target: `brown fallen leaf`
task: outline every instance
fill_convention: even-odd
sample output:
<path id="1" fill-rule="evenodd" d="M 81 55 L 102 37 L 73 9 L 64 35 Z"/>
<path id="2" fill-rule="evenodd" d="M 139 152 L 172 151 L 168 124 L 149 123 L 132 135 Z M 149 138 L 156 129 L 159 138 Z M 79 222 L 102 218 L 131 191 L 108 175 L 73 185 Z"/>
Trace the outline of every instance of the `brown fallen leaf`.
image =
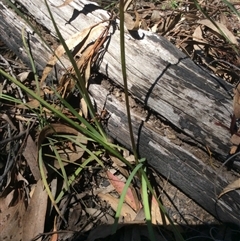
<path id="1" fill-rule="evenodd" d="M 124 0 L 124 12 L 126 12 L 129 6 L 132 2 L 134 0 Z"/>
<path id="2" fill-rule="evenodd" d="M 66 39 L 66 44 L 70 50 L 71 50 L 78 45 L 81 44 L 81 49 L 80 51 L 85 48 L 87 44 L 91 42 L 94 38 L 96 39 L 101 33 L 105 27 L 104 25 L 98 24 L 93 25 L 93 26 L 86 28 L 70 37 L 67 41 Z M 58 48 L 54 51 L 54 55 L 51 57 L 43 71 L 42 77 L 40 82 L 42 86 L 43 84 L 43 83 L 52 69 L 54 67 L 58 60 L 65 52 L 63 45 L 61 45 L 57 47 Z"/>
<path id="3" fill-rule="evenodd" d="M 32 100 L 31 100 L 25 104 L 21 104 L 17 105 L 17 108 L 24 109 L 38 109 L 40 105 L 39 101 L 35 99 L 34 99 Z M 41 96 L 43 96 L 42 94 Z"/>
<path id="4" fill-rule="evenodd" d="M 136 10 L 135 12 L 136 18 L 135 22 L 133 19 L 131 15 L 127 13 L 124 13 L 124 18 L 125 26 L 126 26 L 128 30 L 133 31 L 134 31 L 138 30 L 141 23 L 140 21 L 140 17 L 138 13 L 137 12 Z"/>
<path id="5" fill-rule="evenodd" d="M 198 43 L 193 45 L 195 50 L 204 50 L 204 45 L 201 45 L 201 43 L 205 43 L 207 42 L 203 40 L 203 35 L 202 30 L 200 26 L 198 26 L 194 31 L 193 35 L 191 36 L 193 36 L 193 40 L 197 42 Z"/>
<path id="6" fill-rule="evenodd" d="M 136 216 L 136 212 L 130 207 L 125 203 L 123 203 L 121 211 L 121 217 L 124 217 L 124 221 L 129 222 L 134 220 Z M 116 213 L 117 210 L 119 199 L 118 199 L 114 197 L 109 194 L 107 194 L 99 193 L 98 195 L 100 199 L 109 203 L 109 204 Z"/>
<path id="7" fill-rule="evenodd" d="M 161 21 L 158 28 L 158 31 L 163 35 L 167 34 L 167 32 L 171 31 L 178 23 L 179 22 L 181 18 L 181 14 L 180 13 L 178 14 L 172 14 L 166 18 L 167 19 Z"/>
<path id="8" fill-rule="evenodd" d="M 206 26 L 211 29 L 215 32 L 219 34 L 219 35 L 223 37 L 221 31 L 223 32 L 223 33 L 231 43 L 238 45 L 238 42 L 236 38 L 232 33 L 232 32 L 228 30 L 226 26 L 221 23 L 217 21 L 214 21 L 217 26 L 217 27 L 208 19 L 202 19 L 204 20 L 199 20 L 198 23 Z"/>
<path id="9" fill-rule="evenodd" d="M 75 139 L 76 144 L 79 143 L 85 145 L 87 144 L 87 140 L 84 135 L 76 130 L 75 129 L 63 124 L 59 123 L 55 123 L 44 127 L 39 134 L 38 138 L 37 151 L 38 152 L 40 148 L 41 145 L 46 138 L 51 135 L 58 135 L 62 134 L 67 135 L 73 135 Z M 66 163 L 66 164 L 75 162 L 76 160 L 80 159 L 83 154 L 84 154 L 85 150 L 80 147 L 81 146 L 75 145 L 76 146 L 74 151 L 72 150 L 68 150 L 71 152 L 64 152 L 68 154 L 68 159 Z M 58 163 L 54 164 L 57 165 L 57 164 Z"/>
<path id="10" fill-rule="evenodd" d="M 168 220 L 160 210 L 160 208 L 156 200 L 153 195 L 151 205 L 151 211 L 152 223 L 156 225 L 168 225 L 170 224 Z"/>
<path id="11" fill-rule="evenodd" d="M 231 155 L 235 154 L 238 148 L 238 146 L 232 146 L 230 149 L 229 155 L 230 154 Z"/>
<path id="12" fill-rule="evenodd" d="M 23 227 L 23 236 L 22 240 L 31 240 L 40 233 L 43 233 L 44 229 L 46 212 L 47 208 L 48 195 L 46 191 L 45 191 L 41 180 L 38 180 L 32 197 L 30 201 L 30 203 L 26 212 L 23 219 L 24 226 Z M 40 241 L 42 239 L 40 238 L 36 240 Z"/>
<path id="13" fill-rule="evenodd" d="M 218 198 L 219 198 L 225 194 L 231 191 L 238 189 L 240 189 L 240 179 L 238 179 L 236 180 L 228 185 L 228 186 L 223 189 L 223 191 L 219 194 Z"/>
<path id="14" fill-rule="evenodd" d="M 27 80 L 31 72 L 32 73 L 31 71 L 25 71 L 20 73 L 19 73 L 17 77 L 18 77 L 19 80 L 23 83 Z"/>
<path id="15" fill-rule="evenodd" d="M 35 143 L 30 135 L 29 134 L 26 142 L 26 146 L 23 152 L 23 155 L 27 162 L 34 177 L 37 182 L 40 178 L 41 180 L 41 175 L 39 169 L 37 159 L 38 161 L 37 152 L 37 147 Z"/>
<path id="16" fill-rule="evenodd" d="M 230 140 L 232 144 L 238 146 L 240 143 L 240 136 L 236 134 L 234 134 L 232 135 Z"/>
<path id="17" fill-rule="evenodd" d="M 24 195 L 21 196 L 23 197 L 19 199 L 16 205 L 9 207 L 5 207 L 3 210 L 1 206 L 0 207 L 0 214 L 1 212 L 0 219 L 0 240 L 8 240 L 15 241 L 24 240 L 22 239 L 23 233 L 23 224 L 25 225 L 23 221 L 23 217 L 25 213 L 26 209 L 24 197 Z M 0 203 L 2 202 L 1 199 L 5 199 L 5 197 L 4 197 L 0 199 Z"/>
<path id="18" fill-rule="evenodd" d="M 130 187 L 127 190 L 127 192 L 125 198 L 126 203 L 135 211 L 138 212 L 141 207 L 141 205 L 137 197 L 136 190 Z M 125 184 L 124 182 L 120 180 L 117 176 L 113 175 L 110 171 L 107 171 L 107 175 L 110 182 L 114 187 L 115 189 L 118 193 L 120 195 L 122 194 Z"/>

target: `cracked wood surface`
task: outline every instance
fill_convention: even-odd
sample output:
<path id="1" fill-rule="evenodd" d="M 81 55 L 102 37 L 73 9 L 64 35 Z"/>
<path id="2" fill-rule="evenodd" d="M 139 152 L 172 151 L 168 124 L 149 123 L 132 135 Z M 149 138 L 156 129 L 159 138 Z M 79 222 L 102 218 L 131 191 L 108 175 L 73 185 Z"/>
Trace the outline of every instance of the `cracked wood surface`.
<path id="1" fill-rule="evenodd" d="M 232 108 L 232 100 L 223 87 L 229 90 L 233 88 L 220 79 L 216 79 L 197 66 L 181 52 L 165 39 L 154 34 L 140 30 L 132 35 L 126 32 L 126 57 L 129 86 L 129 92 L 144 105 L 158 114 L 203 146 L 208 146 L 210 150 L 218 155 L 221 160 L 225 159 L 228 153 L 230 144 L 229 142 L 230 136 L 229 132 L 214 122 L 220 122 L 229 127 Z M 147 156 L 150 164 L 213 215 L 223 221 L 233 222 L 239 224 L 239 208 L 237 203 L 240 195 L 236 192 L 224 196 L 221 200 L 217 201 L 214 189 L 218 192 L 228 183 L 224 176 L 215 182 L 215 171 L 192 154 L 180 147 L 175 145 L 137 117 L 134 123 L 135 136 L 141 156 Z M 74 1 L 69 5 L 62 8 L 51 7 L 54 17 L 65 40 L 77 32 L 96 23 L 108 18 L 108 14 L 86 1 Z M 8 45 L 12 49 L 28 63 L 28 57 L 24 51 L 21 39 L 21 29 L 25 26 L 24 21 L 2 2 L 0 2 L 1 37 Z M 103 57 L 99 70 L 122 87 L 119 39 L 119 31 L 115 29 L 109 39 L 108 47 Z M 126 137 L 128 133 L 123 103 L 119 103 L 113 96 L 113 101 L 107 104 L 112 116 L 109 121 L 109 130 L 111 135 L 124 145 L 130 147 Z M 22 0 L 21 3 L 24 7 L 29 15 L 33 16 L 38 23 L 47 28 L 51 35 L 56 36 L 55 31 L 48 15 L 45 4 L 38 1 Z M 36 34 L 29 36 L 32 52 L 39 69 L 43 69 L 51 54 L 44 46 Z M 96 100 L 101 107 L 104 102 L 107 94 L 101 86 L 97 87 L 93 85 L 91 89 Z M 55 5 L 61 5 L 62 1 L 58 0 L 50 0 Z"/>
<path id="2" fill-rule="evenodd" d="M 206 72 L 197 66 L 181 52 L 165 39 L 149 32 L 139 31 L 136 35 L 140 35 L 140 39 L 134 38 L 128 33 L 126 33 L 126 58 L 129 87 L 129 91 L 145 105 L 161 115 L 175 126 L 183 131 L 201 144 L 209 147 L 211 151 L 220 154 L 224 160 L 229 150 L 229 132 L 220 126 L 216 125 L 216 122 L 220 122 L 226 126 L 230 126 L 230 115 L 232 111 L 232 101 L 230 97 L 222 87 L 230 90 L 231 86 L 225 83 L 220 79 L 215 79 Z M 70 5 L 60 8 L 51 7 L 55 19 L 64 38 L 67 39 L 78 31 L 104 20 L 108 19 L 109 15 L 105 11 L 98 9 L 92 4 L 84 4 L 80 1 L 74 1 Z M 119 32 L 117 29 L 111 36 L 108 47 L 100 66 L 100 71 L 106 75 L 115 82 L 122 86 L 119 39 L 120 39 Z M 2 10 L 2 27 L 3 37 L 11 46 L 15 45 L 20 54 L 24 55 L 20 39 L 19 33 L 22 27 L 18 18 L 17 31 L 13 22 L 15 18 L 7 15 L 6 11 Z M 46 6 L 37 1 L 23 0 L 21 2 L 38 23 L 42 25 L 48 29 L 52 35 L 56 36 L 55 30 L 47 13 Z M 35 55 L 40 66 L 44 66 L 50 55 L 45 53 L 46 51 L 36 39 L 36 35 L 30 36 L 35 49 Z M 58 0 L 50 1 L 56 5 L 61 5 L 62 1 Z M 11 31 L 8 30 L 11 25 L 13 26 Z M 17 45 L 13 43 L 17 39 L 18 41 Z M 29 57 L 23 56 L 26 60 Z M 97 9 L 92 12 L 91 9 Z"/>

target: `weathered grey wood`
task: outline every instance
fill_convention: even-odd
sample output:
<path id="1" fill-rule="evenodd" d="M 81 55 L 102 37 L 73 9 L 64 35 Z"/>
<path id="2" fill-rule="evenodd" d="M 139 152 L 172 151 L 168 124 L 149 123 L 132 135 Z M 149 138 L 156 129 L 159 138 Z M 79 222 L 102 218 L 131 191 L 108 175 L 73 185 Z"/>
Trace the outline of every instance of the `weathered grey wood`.
<path id="1" fill-rule="evenodd" d="M 226 157 L 229 147 L 229 132 L 220 126 L 216 126 L 215 122 L 220 122 L 229 127 L 232 105 L 231 100 L 221 87 L 219 82 L 198 67 L 188 58 L 165 39 L 156 35 L 139 30 L 139 35 L 142 39 L 133 39 L 130 34 L 126 33 L 126 51 L 127 55 L 126 60 L 127 64 L 129 87 L 129 91 L 145 105 L 161 115 L 175 126 L 189 135 L 204 146 L 208 146 L 212 152 L 215 152 L 221 155 L 223 159 Z M 104 11 L 99 9 L 91 11 L 92 5 L 82 3 L 88 1 L 73 1 L 70 5 L 59 8 L 51 7 L 52 12 L 62 34 L 65 40 L 77 32 L 96 23 L 108 18 L 108 14 Z M 111 40 L 100 67 L 100 71 L 117 83 L 122 85 L 120 58 L 119 32 L 117 29 L 111 37 Z M 43 2 L 27 0 L 20 1 L 38 23 L 48 28 L 51 34 L 56 35 L 53 25 L 48 15 L 46 7 Z M 12 27 L 14 18 L 8 11 L 1 10 L 1 31 L 4 39 L 14 46 L 13 41 L 18 36 L 21 29 L 19 20 L 18 18 L 17 29 Z M 38 63 L 42 66 L 45 64 L 49 56 L 35 40 L 36 36 L 34 34 L 32 41 L 36 48 L 35 54 Z M 58 6 L 63 2 L 59 0 L 52 0 L 48 2 Z M 227 86 L 228 89 L 232 88 L 223 82 L 221 84 Z M 19 48 L 20 41 L 15 48 Z M 90 9 L 90 13 L 86 12 Z"/>
<path id="2" fill-rule="evenodd" d="M 175 185 L 194 200 L 206 210 L 223 222 L 230 222 L 239 225 L 239 217 L 240 209 L 239 204 L 240 196 L 240 192 L 233 192 L 218 200 L 217 196 L 223 189 L 227 185 L 229 176 L 222 173 L 221 175 L 208 164 L 204 164 L 203 162 L 188 151 L 170 141 L 166 136 L 162 136 L 151 121 L 144 122 L 136 113 L 133 113 L 133 127 L 138 149 L 141 157 L 147 157 L 148 163 Z M 108 122 L 108 133 L 121 143 L 124 143 L 129 149 L 131 145 L 129 135 L 127 120 L 124 103 L 117 100 L 115 96 L 108 95 L 108 91 L 101 86 L 92 84 L 90 90 L 97 103 L 99 109 L 103 109 L 103 104 L 107 97 L 106 105 L 106 109 L 111 113 L 111 117 Z"/>
<path id="3" fill-rule="evenodd" d="M 232 106 L 231 100 L 219 84 L 232 88 L 223 82 L 219 82 L 198 67 L 165 39 L 147 32 L 139 31 L 139 35 L 144 37 L 140 39 L 134 39 L 126 32 L 126 46 L 129 87 L 130 92 L 141 102 L 190 136 L 195 141 L 207 146 L 221 158 L 225 158 L 229 149 L 229 134 L 227 130 L 216 125 L 214 121 L 229 125 Z M 227 183 L 223 176 L 214 181 L 216 174 L 214 170 L 186 150 L 170 142 L 167 138 L 160 135 L 156 129 L 152 129 L 151 124 L 143 123 L 145 119 L 139 119 L 136 113 L 133 124 L 139 151 L 142 157 L 147 157 L 150 164 L 177 186 L 212 214 L 224 221 L 239 223 L 239 195 L 236 191 L 226 196 L 217 203 L 214 191 L 214 186 L 218 194 Z M 67 6 L 59 9 L 52 7 L 53 14 L 65 39 L 77 32 L 102 19 L 106 19 L 108 15 L 103 10 L 95 10 L 88 14 L 80 13 L 84 6 L 82 2 L 76 1 Z M 25 23 L 0 1 L 0 24 L 1 37 L 27 61 L 27 57 L 22 48 L 21 37 L 21 29 Z M 117 29 L 111 37 L 108 49 L 104 56 L 99 71 L 106 74 L 115 82 L 122 85 L 121 77 L 119 43 L 119 32 Z M 109 133 L 123 144 L 129 147 L 129 143 L 126 119 L 123 103 L 118 102 L 113 96 L 111 102 L 107 101 L 107 108 L 112 113 L 109 122 Z M 47 28 L 55 36 L 55 32 L 43 2 L 26 0 L 20 1 L 36 19 L 41 24 Z M 39 68 L 43 68 L 52 53 L 45 50 L 37 35 L 29 36 L 32 50 Z M 90 88 L 100 109 L 104 103 L 107 93 L 101 86 L 92 85 Z M 74 13 L 78 13 L 75 19 L 69 24 L 65 23 L 70 20 Z M 56 6 L 62 4 L 60 0 L 52 0 Z"/>

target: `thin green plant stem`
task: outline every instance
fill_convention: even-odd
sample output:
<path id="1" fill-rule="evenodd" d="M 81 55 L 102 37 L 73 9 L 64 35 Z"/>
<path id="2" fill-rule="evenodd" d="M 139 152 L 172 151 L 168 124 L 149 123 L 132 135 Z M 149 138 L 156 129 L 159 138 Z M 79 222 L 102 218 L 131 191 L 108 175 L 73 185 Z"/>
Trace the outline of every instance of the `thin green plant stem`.
<path id="1" fill-rule="evenodd" d="M 93 126 L 89 124 L 89 122 L 78 113 L 65 99 L 60 96 L 60 94 L 55 91 L 54 92 L 56 96 L 60 101 L 73 115 L 74 116 L 84 125 L 94 134 L 100 138 L 102 138 L 102 137 L 99 133 Z"/>
<path id="2" fill-rule="evenodd" d="M 33 72 L 36 85 L 37 93 L 40 97 L 40 92 L 41 92 L 40 90 L 39 81 L 37 73 L 36 68 L 32 54 L 28 45 L 24 36 L 24 30 L 26 29 L 22 28 L 22 38 L 23 44 L 27 53 L 28 57 L 30 61 L 31 67 Z M 43 109 L 41 103 L 39 107 L 40 111 L 40 116 L 42 116 L 43 112 Z M 39 123 L 42 124 L 44 123 L 40 123 L 43 122 L 42 119 L 43 118 L 40 118 L 38 119 L 42 121 Z"/>
<path id="3" fill-rule="evenodd" d="M 66 190 L 70 193 L 70 188 L 68 184 L 68 180 L 65 168 L 64 169 L 64 165 L 58 152 L 56 149 L 56 148 L 52 140 L 49 137 L 49 140 L 48 140 L 54 152 L 56 160 L 57 160 L 61 170 L 65 186 Z"/>
<path id="4" fill-rule="evenodd" d="M 56 94 L 56 95 L 68 110 L 76 117 L 80 120 L 80 122 L 87 126 L 91 131 L 93 133 L 101 139 L 101 135 L 99 135 L 99 133 L 90 125 L 89 127 L 89 123 L 81 116 L 79 114 L 70 104 L 57 93 Z M 117 157 L 122 161 L 128 166 L 132 169 L 131 170 L 133 169 L 132 165 L 118 152 L 114 152 L 114 153 L 110 151 L 110 153 L 111 153 Z M 119 147 L 114 144 L 107 142 L 106 145 L 113 150 L 114 150 Z M 101 142 L 97 142 L 100 144 L 103 146 L 105 145 Z M 93 138 L 94 142 L 95 141 L 97 140 Z M 118 155 L 115 154 L 118 153 Z M 107 150 L 109 150 L 108 148 Z"/>
<path id="5" fill-rule="evenodd" d="M 129 106 L 128 88 L 127 78 L 126 67 L 125 48 L 124 20 L 124 0 L 120 0 L 120 44 L 121 59 L 122 73 L 124 85 L 124 89 L 126 106 L 128 123 L 129 131 L 131 142 L 132 148 L 136 163 L 138 163 L 138 158 L 135 141 L 134 138 L 132 124 L 131 117 L 130 104 Z"/>
<path id="6" fill-rule="evenodd" d="M 92 133 L 78 125 L 62 113 L 55 110 L 55 108 L 42 99 L 33 92 L 26 87 L 20 82 L 15 79 L 11 76 L 2 70 L 0 68 L 0 73 L 11 81 L 17 85 L 27 93 L 31 95 L 34 99 L 38 100 L 41 104 L 51 111 L 57 116 L 63 120 L 68 124 L 76 129 L 80 131 L 84 134 L 90 137 L 103 146 L 105 149 L 118 158 L 131 168 L 131 170 L 133 169 L 132 165 L 113 147 L 108 143 L 106 139 L 103 141 L 100 137 L 100 135 L 96 135 L 96 132 Z M 23 14 L 19 10 L 10 0 L 7 0 L 8 5 L 16 11 L 16 13 L 24 19 L 24 20 L 34 31 L 41 39 L 43 42 L 45 48 L 47 45 L 47 50 L 50 50 L 53 55 L 55 53 L 54 52 L 51 48 L 46 42 L 40 33 Z M 79 77 L 79 71 L 77 71 L 78 76 L 77 77 L 81 79 L 81 74 Z M 64 65 L 59 58 L 58 59 L 62 65 L 63 67 Z M 86 125 L 89 129 L 89 124 L 88 126 Z M 98 125 L 97 121 L 96 124 Z M 101 132 L 104 133 L 104 131 Z M 48 8 L 50 11 L 49 7 Z"/>
<path id="7" fill-rule="evenodd" d="M 148 191 L 147 182 L 144 176 L 143 175 L 141 176 L 142 190 L 143 205 L 146 221 L 147 225 L 151 241 L 156 241 L 156 239 L 154 233 L 153 226 L 151 220 L 151 214 L 149 202 Z M 146 172 L 146 166 L 142 171 Z"/>
<path id="8" fill-rule="evenodd" d="M 61 43 L 64 48 L 69 59 L 73 67 L 77 77 L 77 83 L 75 84 L 79 85 L 80 88 L 79 89 L 80 93 L 85 101 L 88 107 L 89 112 L 92 119 L 94 120 L 97 127 L 101 134 L 106 141 L 107 137 L 102 127 L 100 121 L 99 123 L 95 117 L 95 111 L 90 98 L 86 87 L 85 86 L 85 82 L 77 66 L 76 62 L 73 57 L 72 54 L 68 48 L 68 47 L 59 30 L 53 16 L 49 6 L 46 0 L 44 0 L 45 3 L 56 32 L 59 38 Z"/>
<path id="9" fill-rule="evenodd" d="M 232 5 L 229 1 L 225 0 L 222 0 L 222 2 L 224 2 L 229 8 L 232 12 L 238 16 L 238 21 L 240 17 L 240 12 L 238 12 L 236 8 L 235 8 L 233 4 Z"/>
<path id="10" fill-rule="evenodd" d="M 156 195 L 151 184 L 150 183 L 147 176 L 146 172 L 141 168 L 139 171 L 140 171 L 142 178 L 144 178 L 146 182 L 147 186 L 148 189 L 155 198 L 163 214 L 165 215 L 172 226 L 173 231 L 175 235 L 176 238 L 177 236 L 177 240 L 182 241 L 184 241 L 184 239 L 181 234 L 175 226 L 173 222 L 169 216 L 165 208 L 159 200 Z"/>
<path id="11" fill-rule="evenodd" d="M 76 138 L 70 137 L 68 137 L 64 135 L 60 136 L 62 135 L 58 135 L 58 137 L 61 137 L 66 138 L 70 141 L 74 143 L 80 147 L 87 153 L 89 154 L 89 156 L 93 157 L 94 160 L 103 168 L 104 168 L 104 165 L 102 161 L 91 151 L 84 145 L 77 141 Z"/>
<path id="12" fill-rule="evenodd" d="M 75 170 L 74 174 L 69 177 L 68 184 L 69 186 L 73 183 L 76 178 L 87 165 L 94 160 L 94 156 L 91 156 L 83 162 L 80 167 L 78 167 L 76 171 Z M 57 198 L 56 199 L 55 203 L 58 203 L 62 198 L 65 192 L 63 191 L 65 190 L 61 191 Z M 95 156 L 96 154 L 96 156 L 101 154 L 101 151 L 99 151 L 94 154 Z"/>
<path id="13" fill-rule="evenodd" d="M 32 110 L 31 111 L 37 116 L 34 118 L 33 116 L 32 118 L 36 119 L 40 120 L 42 117 L 41 118 L 41 114 L 38 113 L 35 109 L 31 109 L 31 108 L 28 104 L 23 102 L 22 100 L 9 96 L 5 94 L 1 94 L 0 92 L 0 99 L 7 100 L 5 101 L 14 102 L 12 103 L 23 105 L 28 108 Z M 0 71 L 1 73 L 1 69 Z"/>
<path id="14" fill-rule="evenodd" d="M 64 221 L 66 224 L 67 222 L 65 218 L 64 218 L 59 209 L 55 201 L 49 186 L 47 180 L 45 173 L 44 167 L 44 162 L 42 158 L 42 148 L 40 147 L 38 155 L 38 161 L 40 172 L 42 179 L 43 184 L 50 199 L 52 203 L 52 204 L 55 208 L 55 209 L 59 215 Z"/>
<path id="15" fill-rule="evenodd" d="M 33 57 L 30 51 L 30 49 L 28 45 L 24 36 L 24 32 L 25 30 L 26 29 L 22 28 L 22 38 L 23 44 L 27 53 L 28 57 L 30 61 L 31 66 L 34 76 L 34 78 L 36 83 L 37 91 L 37 92 L 40 96 L 40 88 L 39 83 L 38 76 L 36 72 L 36 68 Z"/>

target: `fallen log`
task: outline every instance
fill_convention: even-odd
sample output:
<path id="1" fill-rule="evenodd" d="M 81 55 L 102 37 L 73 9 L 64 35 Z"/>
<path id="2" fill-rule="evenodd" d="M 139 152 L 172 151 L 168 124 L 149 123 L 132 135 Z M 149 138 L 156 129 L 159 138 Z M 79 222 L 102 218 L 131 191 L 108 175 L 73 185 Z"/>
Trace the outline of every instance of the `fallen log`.
<path id="1" fill-rule="evenodd" d="M 230 135 L 228 131 L 220 126 L 216 125 L 217 121 L 229 127 L 232 101 L 226 91 L 233 87 L 220 79 L 215 78 L 195 64 L 174 46 L 165 39 L 152 33 L 140 30 L 132 34 L 126 32 L 126 57 L 129 89 L 130 94 L 149 112 L 159 116 L 173 127 L 202 148 L 206 146 L 217 156 L 220 161 L 225 160 L 229 151 L 229 144 Z M 141 115 L 136 111 L 133 120 L 134 132 L 140 156 L 147 157 L 148 163 L 191 198 L 220 220 L 224 222 L 231 222 L 239 225 L 239 206 L 240 194 L 236 191 L 230 192 L 218 200 L 217 196 L 228 183 L 236 177 L 230 173 L 223 173 L 217 176 L 217 171 L 197 157 L 184 147 L 176 144 L 169 138 L 158 130 L 146 115 Z M 67 39 L 80 30 L 107 19 L 109 15 L 94 4 L 83 1 L 72 2 L 68 5 L 61 8 L 51 7 L 52 13 L 64 38 Z M 22 28 L 26 26 L 25 22 L 10 8 L 3 2 L 0 3 L 1 37 L 5 43 L 28 63 L 28 57 L 22 46 L 21 37 Z M 128 131 L 124 103 L 119 101 L 113 94 L 106 104 L 107 110 L 112 114 L 108 122 L 108 133 L 123 145 L 131 149 Z M 120 55 L 119 32 L 116 28 L 109 37 L 108 45 L 99 67 L 99 71 L 105 75 L 118 85 L 122 86 Z M 39 1 L 22 0 L 18 5 L 18 9 L 35 20 L 39 24 L 45 28 L 46 34 L 56 36 L 56 34 L 45 5 Z M 51 55 L 51 51 L 46 48 L 40 38 L 30 30 L 28 37 L 32 52 L 39 69 L 43 69 Z M 100 110 L 110 92 L 102 85 L 90 84 L 90 90 Z M 48 1 L 56 6 L 63 4 L 61 0 Z M 64 63 L 68 63 L 66 58 Z"/>

